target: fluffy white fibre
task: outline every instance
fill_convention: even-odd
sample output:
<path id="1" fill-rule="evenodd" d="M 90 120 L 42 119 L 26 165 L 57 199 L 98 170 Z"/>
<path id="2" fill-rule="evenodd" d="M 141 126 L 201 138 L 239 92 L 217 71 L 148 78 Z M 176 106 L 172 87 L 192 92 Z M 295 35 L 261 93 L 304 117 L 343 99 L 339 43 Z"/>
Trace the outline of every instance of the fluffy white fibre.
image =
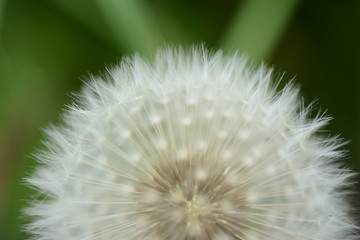
<path id="1" fill-rule="evenodd" d="M 211 53 L 201 47 L 188 50 L 167 48 L 159 51 L 151 64 L 138 56 L 124 59 L 118 66 L 110 69 L 105 77 L 93 77 L 78 96 L 78 101 L 69 108 L 64 115 L 64 126 L 51 127 L 47 132 L 46 150 L 36 155 L 42 164 L 27 181 L 40 193 L 25 212 L 35 219 L 25 228 L 35 239 L 72 239 L 76 240 L 103 239 L 235 239 L 250 240 L 273 239 L 281 240 L 298 239 L 320 240 L 357 239 L 348 214 L 349 208 L 346 199 L 352 173 L 343 167 L 341 162 L 342 152 L 337 150 L 342 143 L 337 138 L 319 137 L 317 131 L 325 125 L 329 119 L 319 114 L 314 120 L 308 117 L 311 107 L 304 108 L 296 87 L 291 83 L 279 92 L 273 84 L 271 71 L 263 66 L 256 70 L 250 69 L 246 64 L 246 59 L 237 55 L 225 56 L 220 52 Z"/>

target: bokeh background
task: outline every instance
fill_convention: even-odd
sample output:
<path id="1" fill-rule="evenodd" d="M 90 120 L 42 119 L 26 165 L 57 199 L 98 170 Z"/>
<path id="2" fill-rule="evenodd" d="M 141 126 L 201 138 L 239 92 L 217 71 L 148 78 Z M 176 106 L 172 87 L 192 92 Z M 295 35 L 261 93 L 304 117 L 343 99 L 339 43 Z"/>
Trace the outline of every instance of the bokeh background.
<path id="1" fill-rule="evenodd" d="M 349 150 L 346 160 L 349 167 L 360 173 L 359 91 L 360 69 L 360 5 L 358 0 L 330 0 L 326 1 L 312 0 L 221 0 L 76 0 L 0 0 L 0 239 L 22 239 L 26 238 L 19 228 L 27 220 L 21 216 L 21 211 L 32 192 L 24 186 L 22 179 L 30 173 L 36 165 L 30 154 L 41 147 L 41 128 L 60 121 L 59 114 L 66 104 L 71 102 L 71 93 L 78 91 L 90 73 L 99 74 L 107 67 L 117 63 L 124 54 L 130 55 L 136 52 L 149 57 L 159 45 L 166 43 L 187 45 L 206 41 L 207 46 L 214 49 L 222 48 L 228 52 L 236 50 L 247 53 L 255 66 L 263 60 L 270 66 L 275 66 L 275 75 L 280 77 L 285 72 L 282 80 L 284 84 L 294 78 L 301 87 L 306 104 L 317 98 L 316 110 L 325 111 L 334 118 L 324 134 L 330 133 L 351 141 L 343 148 Z"/>

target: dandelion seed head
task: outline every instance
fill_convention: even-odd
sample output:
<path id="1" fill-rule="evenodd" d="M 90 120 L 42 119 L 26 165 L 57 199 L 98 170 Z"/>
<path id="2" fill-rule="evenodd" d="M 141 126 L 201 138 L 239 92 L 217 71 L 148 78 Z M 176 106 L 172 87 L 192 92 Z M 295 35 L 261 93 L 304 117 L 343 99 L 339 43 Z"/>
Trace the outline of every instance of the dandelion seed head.
<path id="1" fill-rule="evenodd" d="M 71 108 L 65 116 L 65 126 L 49 128 L 48 133 L 47 151 L 36 155 L 43 164 L 27 181 L 38 190 L 43 199 L 33 202 L 25 212 L 35 218 L 25 229 L 36 239 L 207 239 L 238 239 L 245 240 L 268 239 L 305 239 L 314 240 L 357 239 L 353 232 L 357 228 L 352 224 L 346 199 L 349 179 L 354 175 L 337 162 L 344 154 L 337 149 L 343 144 L 336 138 L 323 138 L 316 132 L 328 123 L 328 119 L 320 115 L 314 119 L 309 118 L 310 107 L 304 109 L 298 95 L 298 88 L 291 83 L 279 91 L 273 86 L 271 70 L 263 66 L 257 70 L 247 67 L 245 58 L 237 55 L 226 57 L 220 52 L 212 53 L 200 48 L 186 50 L 167 48 L 158 52 L 154 60 L 150 63 L 137 56 L 125 59 L 103 79 L 95 77 L 84 87 L 80 95 L 79 104 Z"/>

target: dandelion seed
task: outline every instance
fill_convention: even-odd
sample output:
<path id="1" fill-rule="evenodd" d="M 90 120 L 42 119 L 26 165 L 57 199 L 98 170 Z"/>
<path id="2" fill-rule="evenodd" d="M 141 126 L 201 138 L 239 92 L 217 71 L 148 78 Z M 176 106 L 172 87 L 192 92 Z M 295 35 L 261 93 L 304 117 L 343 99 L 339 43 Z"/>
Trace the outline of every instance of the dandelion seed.
<path id="1" fill-rule="evenodd" d="M 158 52 L 152 65 L 137 56 L 125 60 L 117 67 L 111 70 L 105 80 L 96 79 L 83 88 L 78 105 L 73 106 L 65 116 L 65 127 L 53 127 L 46 132 L 50 140 L 46 143 L 48 150 L 37 157 L 43 164 L 27 181 L 43 195 L 42 200 L 32 203 L 26 212 L 35 219 L 25 228 L 35 239 L 142 239 L 239 239 L 243 240 L 270 239 L 284 240 L 293 239 L 325 240 L 340 239 L 357 239 L 353 232 L 356 227 L 351 223 L 345 191 L 353 174 L 338 164 L 343 152 L 336 150 L 343 144 L 336 138 L 322 138 L 316 135 L 317 130 L 327 124 L 328 119 L 320 116 L 311 120 L 307 117 L 311 107 L 303 109 L 296 86 L 289 84 L 279 92 L 272 86 L 271 70 L 261 67 L 257 70 L 248 69 L 245 58 L 237 56 L 226 57 L 219 52 L 212 54 L 202 49 L 185 50 L 169 48 Z"/>

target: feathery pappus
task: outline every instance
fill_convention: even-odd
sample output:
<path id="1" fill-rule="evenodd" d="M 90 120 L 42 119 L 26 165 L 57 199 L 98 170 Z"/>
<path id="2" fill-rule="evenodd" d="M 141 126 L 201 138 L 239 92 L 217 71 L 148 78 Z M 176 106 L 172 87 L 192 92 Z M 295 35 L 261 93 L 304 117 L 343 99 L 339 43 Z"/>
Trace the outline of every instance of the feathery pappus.
<path id="1" fill-rule="evenodd" d="M 35 155 L 42 164 L 27 181 L 30 185 L 38 190 L 38 200 L 34 200 L 26 211 L 34 220 L 26 226 L 26 231 L 36 239 L 65 239 L 88 240 L 93 239 L 162 240 L 231 239 L 252 240 L 271 239 L 278 240 L 301 239 L 316 240 L 357 239 L 349 213 L 349 207 L 346 200 L 353 173 L 344 167 L 340 160 L 344 153 L 338 149 L 343 143 L 336 137 L 322 137 L 317 132 L 327 124 L 329 119 L 320 113 L 313 119 L 309 117 L 312 107 L 303 107 L 298 88 L 292 82 L 279 91 L 272 75 L 272 70 L 263 65 L 257 69 L 249 67 L 245 58 L 236 54 L 227 56 L 219 52 L 211 52 L 200 46 L 186 50 L 168 47 L 159 50 L 152 61 L 145 60 L 139 56 L 124 58 L 118 66 L 112 68 L 103 76 L 91 77 L 73 105 L 69 107 L 63 117 L 65 125 L 47 128 L 46 150 Z"/>

